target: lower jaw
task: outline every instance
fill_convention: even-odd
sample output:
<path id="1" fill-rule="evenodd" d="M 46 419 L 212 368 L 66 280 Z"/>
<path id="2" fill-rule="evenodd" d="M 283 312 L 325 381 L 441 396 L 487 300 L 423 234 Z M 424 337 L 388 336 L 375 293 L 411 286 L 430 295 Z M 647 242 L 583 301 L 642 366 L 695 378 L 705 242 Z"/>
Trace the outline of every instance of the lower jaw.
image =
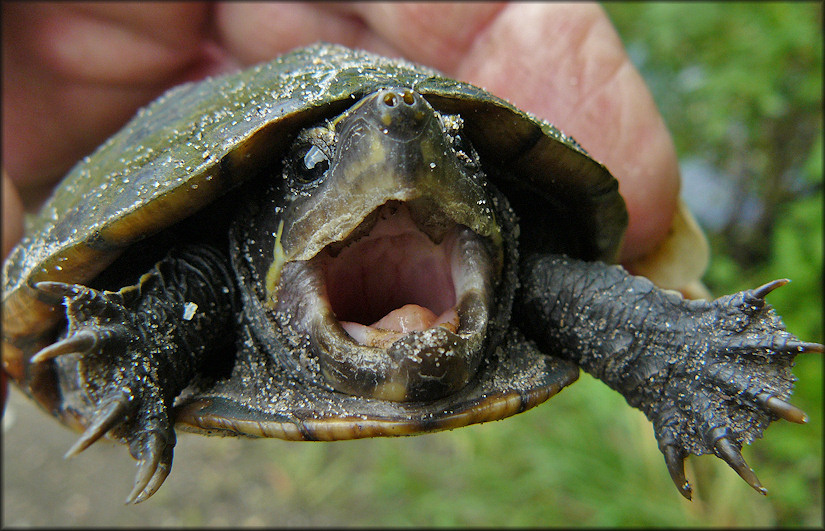
<path id="1" fill-rule="evenodd" d="M 443 327 L 438 326 L 405 334 L 385 348 L 370 347 L 358 344 L 344 334 L 338 322 L 318 328 L 314 343 L 318 347 L 316 351 L 325 381 L 337 391 L 353 395 L 393 401 L 426 401 L 438 399 L 457 392 L 467 384 L 474 375 L 482 356 L 484 334 L 473 334 L 463 337 Z"/>

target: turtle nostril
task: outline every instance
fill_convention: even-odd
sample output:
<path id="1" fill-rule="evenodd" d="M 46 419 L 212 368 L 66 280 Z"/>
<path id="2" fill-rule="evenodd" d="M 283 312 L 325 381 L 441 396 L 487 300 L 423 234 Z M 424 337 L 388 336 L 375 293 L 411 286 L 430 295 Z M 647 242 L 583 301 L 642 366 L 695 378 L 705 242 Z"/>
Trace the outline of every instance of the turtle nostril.
<path id="1" fill-rule="evenodd" d="M 383 100 L 385 104 L 389 107 L 395 107 L 397 103 L 397 98 L 396 94 L 392 92 L 388 92 L 384 97 Z"/>
<path id="2" fill-rule="evenodd" d="M 415 103 L 415 99 L 414 95 L 410 90 L 406 90 L 403 94 L 402 99 L 407 105 L 412 105 Z"/>

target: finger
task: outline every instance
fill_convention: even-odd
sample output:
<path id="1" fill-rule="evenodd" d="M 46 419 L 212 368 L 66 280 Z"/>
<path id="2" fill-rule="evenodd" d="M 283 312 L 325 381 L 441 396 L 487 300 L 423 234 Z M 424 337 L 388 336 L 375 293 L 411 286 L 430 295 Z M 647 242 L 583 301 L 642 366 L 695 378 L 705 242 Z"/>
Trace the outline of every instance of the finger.
<path id="1" fill-rule="evenodd" d="M 504 3 L 489 2 L 477 3 L 466 2 L 449 4 L 407 3 L 390 3 L 349 4 L 335 7 L 342 12 L 359 17 L 370 31 L 406 58 L 435 68 L 450 75 L 456 75 L 468 56 L 474 53 L 474 48 L 489 26 L 497 24 L 504 12 L 514 8 Z M 522 20 L 523 25 L 530 26 L 533 20 Z M 510 41 L 501 41 L 505 49 Z"/>
<path id="2" fill-rule="evenodd" d="M 2 257 L 7 257 L 13 247 L 20 239 L 23 233 L 23 206 L 16 188 L 4 170 L 2 173 Z"/>
<path id="3" fill-rule="evenodd" d="M 154 59 L 157 64 L 150 65 L 157 69 L 176 70 L 184 66 L 188 56 L 186 52 L 194 53 L 194 49 L 200 44 L 210 13 L 210 7 L 204 3 L 190 2 L 179 3 L 165 2 L 153 4 L 148 10 L 146 5 L 127 3 L 77 3 L 71 6 L 71 10 L 79 16 L 86 15 L 104 25 L 122 30 L 122 34 L 111 36 L 112 31 L 100 27 L 99 32 L 106 32 L 110 38 L 119 38 L 118 46 L 131 57 L 141 55 L 158 54 Z M 173 50 L 177 57 L 168 57 L 160 50 L 161 45 Z M 139 74 L 146 76 L 156 75 L 160 72 L 143 71 Z M 120 68 L 116 65 L 106 64 L 108 68 Z M 112 50 L 102 53 L 114 54 Z"/>
<path id="4" fill-rule="evenodd" d="M 120 127 L 139 108 L 170 87 L 192 78 L 192 71 L 202 71 L 209 60 L 203 50 L 210 6 L 164 4 L 132 6 L 119 3 L 86 7 L 71 3 L 42 2 L 30 5 L 3 3 L 4 30 L 3 35 L 4 57 L 3 167 L 16 182 L 25 206 L 32 208 L 44 199 L 55 182 L 78 160 Z M 48 120 L 33 119 L 52 107 L 61 109 Z"/>
<path id="5" fill-rule="evenodd" d="M 313 3 L 254 3 L 226 2 L 215 5 L 214 21 L 220 41 L 232 56 L 247 65 L 269 60 L 295 47 L 308 45 L 319 41 L 332 42 L 382 53 L 388 52 L 377 48 L 374 42 L 365 42 L 365 24 L 356 16 L 343 16 L 336 10 Z"/>

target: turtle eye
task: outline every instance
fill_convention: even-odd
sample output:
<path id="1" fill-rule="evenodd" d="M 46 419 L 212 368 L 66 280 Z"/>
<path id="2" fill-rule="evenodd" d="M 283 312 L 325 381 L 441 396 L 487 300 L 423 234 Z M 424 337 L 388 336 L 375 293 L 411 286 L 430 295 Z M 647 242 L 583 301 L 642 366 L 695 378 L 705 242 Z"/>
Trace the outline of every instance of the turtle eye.
<path id="1" fill-rule="evenodd" d="M 464 133 L 464 119 L 459 115 L 444 114 L 441 118 L 445 133 L 450 146 L 458 159 L 467 167 L 474 171 L 479 169 L 480 165 L 477 154 L 470 141 L 466 137 Z"/>
<path id="2" fill-rule="evenodd" d="M 299 148 L 296 153 L 295 168 L 295 178 L 298 183 L 304 185 L 311 184 L 323 178 L 330 166 L 329 156 L 319 147 L 313 144 L 307 144 Z"/>
<path id="3" fill-rule="evenodd" d="M 478 160 L 478 155 L 469 140 L 461 133 L 456 133 L 456 134 L 449 136 L 451 147 L 459 160 L 467 167 L 471 169 L 476 170 L 480 168 L 480 164 Z"/>
<path id="4" fill-rule="evenodd" d="M 458 132 L 449 136 L 451 146 L 456 153 L 466 155 L 471 151 L 468 148 L 469 144 L 464 137 L 464 135 Z"/>

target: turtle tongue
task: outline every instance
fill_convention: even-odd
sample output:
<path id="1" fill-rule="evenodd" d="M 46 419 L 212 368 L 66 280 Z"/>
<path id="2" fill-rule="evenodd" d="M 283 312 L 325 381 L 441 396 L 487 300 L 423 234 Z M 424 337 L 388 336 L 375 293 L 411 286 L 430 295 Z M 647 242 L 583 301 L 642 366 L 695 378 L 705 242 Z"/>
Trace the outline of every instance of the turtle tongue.
<path id="1" fill-rule="evenodd" d="M 410 332 L 422 331 L 434 326 L 442 326 L 454 332 L 457 330 L 459 322 L 457 313 L 452 307 L 439 316 L 423 306 L 415 304 L 407 304 L 400 308 L 393 310 L 378 321 L 368 326 L 359 323 L 348 321 L 341 321 L 341 325 L 348 334 L 359 343 L 368 346 L 387 348 L 394 342 Z"/>
<path id="2" fill-rule="evenodd" d="M 400 308 L 392 311 L 376 322 L 371 325 L 372 327 L 404 333 L 412 331 L 417 331 L 424 330 L 433 325 L 437 318 L 435 314 L 427 308 L 414 304 L 408 304 Z"/>

